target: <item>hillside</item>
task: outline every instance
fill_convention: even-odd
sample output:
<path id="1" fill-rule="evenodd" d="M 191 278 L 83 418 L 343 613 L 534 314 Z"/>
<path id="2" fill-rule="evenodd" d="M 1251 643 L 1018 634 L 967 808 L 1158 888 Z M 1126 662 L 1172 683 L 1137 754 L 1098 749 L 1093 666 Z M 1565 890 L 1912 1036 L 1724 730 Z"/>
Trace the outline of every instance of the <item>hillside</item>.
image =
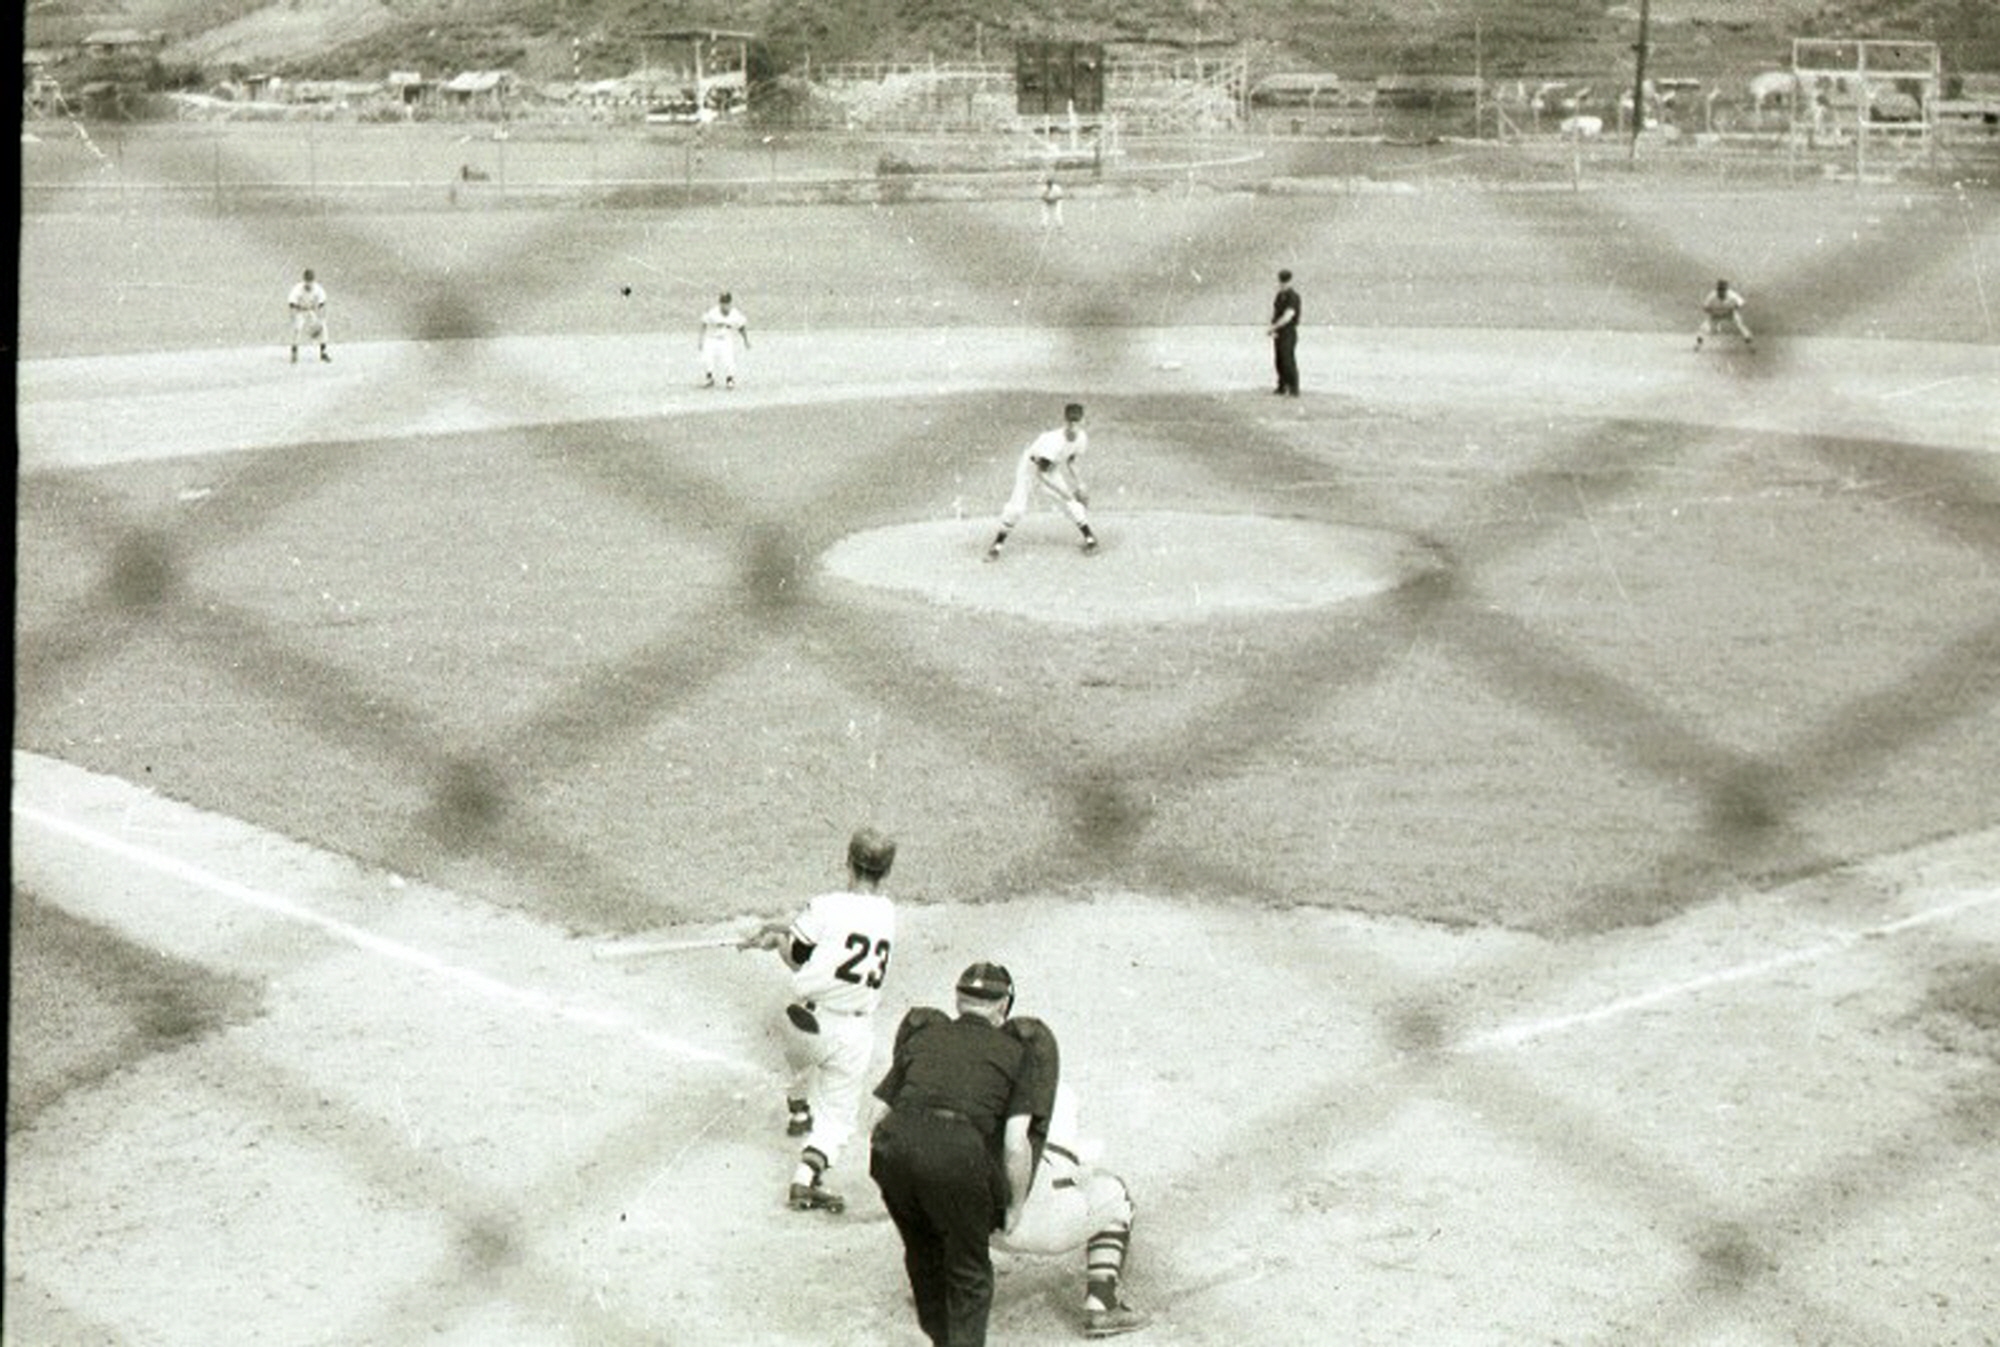
<path id="1" fill-rule="evenodd" d="M 512 68 L 533 79 L 622 75 L 643 64 L 663 27 L 714 27 L 759 33 L 761 72 L 840 61 L 1002 57 L 1019 37 L 1059 37 L 1125 43 L 1247 43 L 1260 68 L 1326 68 L 1351 77 L 1397 72 L 1471 73 L 1477 67 L 1497 78 L 1627 69 L 1637 26 L 1636 0 L 1431 0 L 1422 6 L 1390 0 L 919 0 L 745 0 L 677 5 L 670 25 L 653 0 L 223 0 L 43 0 L 27 17 L 28 45 L 61 45 L 97 28 L 137 28 L 166 34 L 168 60 L 197 65 L 214 75 L 254 68 L 307 77 L 376 77 L 392 69 Z M 1654 0 L 1652 68 L 1712 77 L 1784 63 L 1793 35 L 1902 36 L 1939 41 L 1949 70 L 2000 70 L 2000 7 L 1991 0 Z"/>

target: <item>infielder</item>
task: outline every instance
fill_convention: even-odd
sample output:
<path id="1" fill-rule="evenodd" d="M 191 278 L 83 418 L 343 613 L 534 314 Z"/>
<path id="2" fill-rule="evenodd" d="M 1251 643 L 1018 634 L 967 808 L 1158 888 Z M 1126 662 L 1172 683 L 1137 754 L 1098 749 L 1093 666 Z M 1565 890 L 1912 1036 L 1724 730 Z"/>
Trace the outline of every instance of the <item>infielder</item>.
<path id="1" fill-rule="evenodd" d="M 703 373 L 702 388 L 714 388 L 718 372 L 723 376 L 725 388 L 733 389 L 736 385 L 738 343 L 746 352 L 750 345 L 747 315 L 734 306 L 730 292 L 722 292 L 717 303 L 703 315 L 698 347 Z"/>
<path id="2" fill-rule="evenodd" d="M 998 1250 L 1027 1255 L 1060 1255 L 1083 1251 L 1085 1266 L 1084 1335 L 1093 1338 L 1108 1337 L 1144 1328 L 1148 1317 L 1124 1301 L 1119 1287 L 1129 1246 L 1134 1210 L 1129 1191 L 1121 1179 L 1082 1157 L 1095 1148 L 1080 1136 L 1075 1093 L 1060 1083 L 1060 1054 L 1056 1038 L 1046 1024 L 1029 1016 L 1009 1020 L 1005 1028 L 1028 1046 L 1030 1062 L 1026 1079 L 1033 1116 L 1029 1130 L 1037 1158 L 1027 1196 L 992 1242 Z"/>
<path id="3" fill-rule="evenodd" d="M 1042 227 L 1046 231 L 1063 229 L 1063 202 L 1065 194 L 1063 188 L 1054 176 L 1047 176 L 1040 194 Z"/>
<path id="4" fill-rule="evenodd" d="M 328 297 L 324 288 L 317 282 L 313 269 L 305 269 L 301 280 L 290 289 L 288 299 L 292 328 L 290 351 L 290 362 L 297 364 L 302 340 L 317 343 L 321 362 L 331 362 L 326 315 Z"/>
<path id="5" fill-rule="evenodd" d="M 1706 295 L 1702 303 L 1702 320 L 1695 336 L 1695 350 L 1702 349 L 1705 337 L 1717 333 L 1725 322 L 1733 326 L 1735 332 L 1748 348 L 1754 350 L 1754 339 L 1742 315 L 1745 304 L 1744 298 L 1732 289 L 1727 279 L 1718 279 L 1713 291 Z"/>
<path id="6" fill-rule="evenodd" d="M 789 1206 L 796 1210 L 844 1211 L 844 1198 L 824 1185 L 824 1178 L 857 1128 L 857 1113 L 874 1050 L 873 1020 L 895 941 L 895 911 L 890 899 L 878 890 L 895 862 L 896 842 L 875 829 L 865 827 L 852 834 L 847 850 L 848 887 L 815 896 L 794 920 L 769 922 L 743 940 L 744 946 L 775 949 L 792 972 L 792 994 L 781 1029 L 786 1059 L 793 1075 L 787 1093 L 788 1135 L 804 1138 L 789 1190 Z"/>
<path id="7" fill-rule="evenodd" d="M 1088 510 L 1088 496 L 1077 472 L 1076 459 L 1088 448 L 1089 438 L 1083 427 L 1084 406 L 1073 401 L 1065 405 L 1063 426 L 1040 434 L 1025 450 L 1018 463 L 1012 493 L 1001 514 L 998 529 L 984 556 L 987 561 L 999 561 L 1009 535 L 1027 513 L 1037 488 L 1051 496 L 1082 534 L 1082 551 L 1092 554 L 1099 545 L 1091 526 Z"/>

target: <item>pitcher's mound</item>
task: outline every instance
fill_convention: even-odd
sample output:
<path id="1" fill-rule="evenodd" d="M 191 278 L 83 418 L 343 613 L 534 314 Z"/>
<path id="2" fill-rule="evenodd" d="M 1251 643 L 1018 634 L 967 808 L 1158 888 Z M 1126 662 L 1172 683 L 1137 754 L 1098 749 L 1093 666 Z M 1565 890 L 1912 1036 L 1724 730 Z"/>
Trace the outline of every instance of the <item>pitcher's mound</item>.
<path id="1" fill-rule="evenodd" d="M 982 560 L 994 527 L 991 521 L 934 521 L 880 528 L 848 536 L 826 552 L 826 571 L 853 584 L 917 595 L 940 603 L 1058 623 L 1193 622 L 1222 616 L 1315 609 L 1386 590 L 1428 565 L 1428 557 L 1403 535 L 1300 519 L 1146 512 L 1103 516 L 1097 523 L 1100 546 L 1093 555 L 1081 552 L 1078 533 L 1062 518 L 1033 516 L 1012 535 L 1000 561 Z"/>

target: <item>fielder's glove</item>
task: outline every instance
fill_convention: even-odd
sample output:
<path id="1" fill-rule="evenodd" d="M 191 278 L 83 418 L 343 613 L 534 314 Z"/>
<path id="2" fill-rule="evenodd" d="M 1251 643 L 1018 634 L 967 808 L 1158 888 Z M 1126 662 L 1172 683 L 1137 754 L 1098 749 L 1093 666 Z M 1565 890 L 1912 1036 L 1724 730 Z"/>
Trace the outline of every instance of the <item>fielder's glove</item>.
<path id="1" fill-rule="evenodd" d="M 1053 468 L 1053 461 L 1049 459 L 1040 457 L 1033 457 L 1032 461 L 1037 470 L 1045 473 L 1049 471 Z"/>

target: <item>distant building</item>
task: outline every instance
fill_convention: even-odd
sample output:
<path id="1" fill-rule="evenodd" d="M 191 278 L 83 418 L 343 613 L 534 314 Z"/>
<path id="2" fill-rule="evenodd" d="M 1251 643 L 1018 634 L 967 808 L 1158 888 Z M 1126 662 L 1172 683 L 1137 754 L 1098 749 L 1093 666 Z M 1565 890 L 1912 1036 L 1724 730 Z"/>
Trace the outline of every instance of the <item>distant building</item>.
<path id="1" fill-rule="evenodd" d="M 1332 72 L 1286 72 L 1265 76 L 1251 88 L 1250 101 L 1255 106 L 1311 109 L 1338 105 L 1346 100 L 1340 77 Z"/>
<path id="2" fill-rule="evenodd" d="M 1375 82 L 1376 101 L 1382 106 L 1408 108 L 1441 108 L 1460 105 L 1470 106 L 1478 99 L 1484 84 L 1477 76 L 1426 74 L 1381 76 Z"/>
<path id="3" fill-rule="evenodd" d="M 705 122 L 721 115 L 740 113 L 747 106 L 749 45 L 756 35 L 752 32 L 711 28 L 683 28 L 641 33 L 648 55 L 647 67 L 630 78 L 642 87 L 649 120 Z"/>
<path id="4" fill-rule="evenodd" d="M 47 51 L 24 48 L 22 56 L 23 79 L 22 84 L 23 98 L 22 113 L 24 117 L 51 116 L 63 110 L 65 103 L 60 82 L 47 72 L 57 59 Z"/>
<path id="5" fill-rule="evenodd" d="M 514 73 L 509 70 L 462 71 L 438 87 L 444 102 L 456 110 L 476 114 L 496 114 L 501 111 L 516 82 Z"/>
<path id="6" fill-rule="evenodd" d="M 132 29 L 108 29 L 93 32 L 85 36 L 81 45 L 84 55 L 95 58 L 119 57 L 123 56 L 145 58 L 157 56 L 165 47 L 164 35 L 156 32 L 150 33 Z"/>
<path id="7" fill-rule="evenodd" d="M 424 78 L 419 71 L 390 71 L 384 82 L 384 87 L 392 98 L 407 108 L 412 108 L 422 105 L 433 96 L 436 86 L 435 82 Z"/>

